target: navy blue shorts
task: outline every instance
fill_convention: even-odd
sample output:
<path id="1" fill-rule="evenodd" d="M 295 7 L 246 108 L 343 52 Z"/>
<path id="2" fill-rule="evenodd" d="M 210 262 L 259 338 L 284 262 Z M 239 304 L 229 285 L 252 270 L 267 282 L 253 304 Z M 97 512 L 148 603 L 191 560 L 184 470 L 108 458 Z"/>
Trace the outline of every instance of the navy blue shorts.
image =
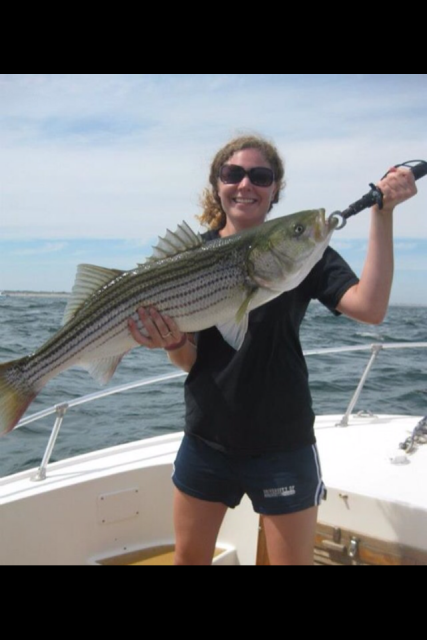
<path id="1" fill-rule="evenodd" d="M 231 508 L 237 507 L 245 493 L 249 496 L 256 513 L 268 515 L 279 515 L 301 511 L 319 504 L 325 495 L 325 487 L 322 480 L 318 453 L 315 445 L 310 445 L 291 452 L 246 456 L 229 455 L 213 448 L 197 438 L 184 436 L 175 461 L 172 479 L 176 487 L 184 493 L 202 500 L 223 503 Z"/>

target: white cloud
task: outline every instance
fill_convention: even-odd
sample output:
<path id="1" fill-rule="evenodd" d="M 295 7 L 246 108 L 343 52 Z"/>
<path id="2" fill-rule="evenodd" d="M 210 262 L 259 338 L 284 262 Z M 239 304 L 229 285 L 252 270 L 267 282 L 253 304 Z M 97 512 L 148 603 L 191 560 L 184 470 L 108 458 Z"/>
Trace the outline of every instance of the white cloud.
<path id="1" fill-rule="evenodd" d="M 415 158 L 427 159 L 427 75 L 419 74 L 0 74 L 0 238 L 21 241 L 37 239 L 54 243 L 79 238 L 123 239 L 147 244 L 184 219 L 197 229 L 198 197 L 206 183 L 210 161 L 217 149 L 234 134 L 253 130 L 273 139 L 286 160 L 287 186 L 280 204 L 273 211 L 274 217 L 307 208 L 324 207 L 328 213 L 345 208 L 369 190 L 369 182 L 376 182 L 391 165 Z M 427 238 L 427 178 L 419 182 L 419 195 L 395 210 L 395 235 L 396 239 Z M 365 211 L 350 219 L 345 228 L 333 234 L 335 244 L 368 238 L 369 212 Z"/>
<path id="2" fill-rule="evenodd" d="M 42 255 L 54 253 L 59 252 L 64 250 L 67 245 L 63 242 L 57 242 L 55 243 L 47 243 L 40 246 L 33 247 L 29 248 L 20 248 L 14 251 L 13 250 L 13 254 L 19 256 L 38 255 Z"/>

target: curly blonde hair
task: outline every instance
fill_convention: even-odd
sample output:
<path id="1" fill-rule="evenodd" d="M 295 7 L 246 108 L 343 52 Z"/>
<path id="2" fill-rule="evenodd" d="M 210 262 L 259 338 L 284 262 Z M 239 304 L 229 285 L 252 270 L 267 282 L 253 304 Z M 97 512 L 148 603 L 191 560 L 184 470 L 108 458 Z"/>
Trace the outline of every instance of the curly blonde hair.
<path id="1" fill-rule="evenodd" d="M 263 137 L 258 135 L 245 135 L 234 138 L 217 152 L 211 164 L 209 179 L 209 186 L 205 188 L 200 199 L 200 203 L 203 210 L 202 214 L 197 217 L 201 224 L 212 229 L 221 229 L 225 226 L 226 220 L 226 215 L 221 205 L 218 190 L 218 177 L 221 166 L 234 154 L 245 149 L 256 149 L 260 151 L 273 170 L 277 187 L 277 191 L 274 198 L 271 203 L 268 212 L 272 209 L 273 205 L 278 202 L 281 190 L 285 187 L 284 172 L 284 164 L 275 146 L 269 141 Z"/>

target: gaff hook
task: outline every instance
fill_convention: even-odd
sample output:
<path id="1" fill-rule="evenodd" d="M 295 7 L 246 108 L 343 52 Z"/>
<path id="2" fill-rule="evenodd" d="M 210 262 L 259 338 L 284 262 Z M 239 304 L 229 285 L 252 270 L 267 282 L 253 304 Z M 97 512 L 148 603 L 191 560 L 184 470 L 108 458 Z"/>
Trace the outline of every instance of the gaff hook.
<path id="1" fill-rule="evenodd" d="M 334 229 L 342 229 L 345 225 L 348 218 L 371 206 L 376 205 L 381 209 L 383 205 L 383 194 L 377 186 L 371 183 L 370 186 L 371 190 L 361 198 L 352 204 L 342 212 L 338 211 L 333 212 L 328 218 L 329 223 L 334 219 L 340 218 L 339 224 Z M 415 180 L 427 175 L 427 162 L 423 160 L 411 160 L 394 166 L 396 167 L 405 166 L 411 170 L 414 176 Z M 413 163 L 418 163 L 413 166 L 410 165 Z M 386 173 L 383 178 L 388 174 Z"/>
<path id="2" fill-rule="evenodd" d="M 335 230 L 339 230 L 343 228 L 347 223 L 346 219 L 341 212 L 337 211 L 335 211 L 328 216 L 328 223 L 331 225 L 333 221 L 338 219 L 339 221 L 337 225 L 335 226 Z"/>

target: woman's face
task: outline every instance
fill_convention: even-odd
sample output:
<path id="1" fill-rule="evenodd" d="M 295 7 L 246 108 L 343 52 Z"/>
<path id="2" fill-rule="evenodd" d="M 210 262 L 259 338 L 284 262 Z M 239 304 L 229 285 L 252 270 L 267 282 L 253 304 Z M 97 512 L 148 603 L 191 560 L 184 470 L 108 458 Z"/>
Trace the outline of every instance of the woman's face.
<path id="1" fill-rule="evenodd" d="M 259 225 L 264 221 L 277 190 L 277 185 L 274 179 L 270 186 L 258 186 L 253 184 L 248 175 L 244 175 L 238 184 L 226 184 L 218 178 L 218 192 L 222 207 L 226 215 L 226 226 L 220 231 L 220 236 L 227 236 L 247 228 Z M 271 168 L 269 163 L 258 149 L 247 149 L 234 153 L 225 164 L 242 166 L 247 171 L 255 167 Z"/>

